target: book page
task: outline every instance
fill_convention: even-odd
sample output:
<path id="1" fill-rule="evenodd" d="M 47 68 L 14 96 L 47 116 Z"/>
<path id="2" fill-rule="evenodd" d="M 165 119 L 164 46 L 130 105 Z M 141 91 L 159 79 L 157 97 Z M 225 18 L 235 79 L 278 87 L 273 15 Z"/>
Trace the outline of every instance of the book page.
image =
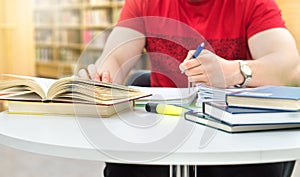
<path id="1" fill-rule="evenodd" d="M 51 85 L 57 81 L 56 79 L 52 79 L 44 78 L 37 77 L 27 76 L 19 75 L 7 74 L 3 74 L 6 76 L 18 78 L 23 79 L 29 79 L 34 81 L 38 83 L 42 90 L 45 94 L 49 92 L 48 91 Z"/>
<path id="2" fill-rule="evenodd" d="M 57 80 L 55 79 L 42 78 L 36 77 L 31 77 L 31 79 L 37 82 L 38 84 L 39 82 L 39 84 L 44 92 L 44 93 L 48 93 L 48 91 L 51 85 L 55 83 Z"/>
<path id="3" fill-rule="evenodd" d="M 198 98 L 196 104 L 197 107 L 202 107 L 202 103 L 204 102 L 217 101 L 225 101 L 226 94 L 236 92 L 246 90 L 250 90 L 254 88 L 237 88 L 233 87 L 225 89 L 218 88 L 204 85 L 205 84 L 197 84 L 198 90 Z"/>
<path id="4" fill-rule="evenodd" d="M 36 92 L 30 91 L 21 91 L 23 92 L 18 92 L 6 95 L 4 95 L 0 96 L 0 99 L 3 100 L 22 101 L 36 101 L 40 102 L 41 100 L 40 96 L 35 93 Z"/>

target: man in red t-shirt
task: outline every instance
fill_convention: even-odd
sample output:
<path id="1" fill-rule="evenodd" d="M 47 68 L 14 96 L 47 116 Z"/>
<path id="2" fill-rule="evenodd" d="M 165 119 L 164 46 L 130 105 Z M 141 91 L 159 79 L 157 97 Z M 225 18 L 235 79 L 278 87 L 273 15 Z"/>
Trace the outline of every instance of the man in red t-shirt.
<path id="1" fill-rule="evenodd" d="M 101 58 L 96 63 L 96 71 L 94 65 L 88 66 L 91 76 L 89 76 L 82 69 L 81 73 L 82 77 L 94 77 L 118 83 L 123 83 L 127 75 L 138 59 L 144 48 L 149 52 L 151 63 L 151 86 L 178 87 L 187 87 L 187 77 L 182 74 L 178 67 L 184 60 L 189 50 L 193 50 L 204 41 L 207 45 L 197 60 L 187 60 L 181 66 L 187 70 L 188 79 L 196 83 L 202 83 L 219 87 L 229 87 L 235 85 L 240 85 L 254 87 L 264 85 L 290 85 L 295 83 L 296 74 L 293 72 L 298 65 L 298 55 L 294 39 L 285 27 L 279 9 L 273 0 L 176 0 L 127 0 L 124 5 L 119 22 L 111 34 Z M 239 60 L 247 60 L 246 64 L 253 72 L 245 84 L 245 76 L 241 69 Z M 106 77 L 108 72 L 111 77 Z"/>
<path id="2" fill-rule="evenodd" d="M 246 87 L 253 87 L 265 85 L 292 85 L 297 83 L 297 76 L 296 71 L 299 66 L 299 57 L 294 39 L 286 28 L 279 9 L 274 0 L 139 0 L 125 0 L 125 4 L 122 10 L 119 22 L 110 35 L 103 53 L 96 63 L 88 66 L 87 70 L 80 70 L 79 75 L 84 78 L 93 79 L 122 84 L 130 71 L 139 59 L 145 48 L 151 62 L 151 74 L 150 79 L 152 87 L 186 87 L 188 81 L 224 88 L 233 86 Z M 273 163 L 275 164 L 227 166 L 210 166 L 200 167 L 199 173 L 205 177 L 235 176 L 248 177 L 282 177 L 284 163 Z M 108 164 L 105 172 L 106 176 L 137 176 L 141 173 L 146 176 L 162 176 L 168 173 L 168 168 L 161 166 L 149 166 Z M 191 59 L 194 49 L 204 41 L 206 47 L 196 59 Z M 181 70 L 185 71 L 183 75 Z"/>

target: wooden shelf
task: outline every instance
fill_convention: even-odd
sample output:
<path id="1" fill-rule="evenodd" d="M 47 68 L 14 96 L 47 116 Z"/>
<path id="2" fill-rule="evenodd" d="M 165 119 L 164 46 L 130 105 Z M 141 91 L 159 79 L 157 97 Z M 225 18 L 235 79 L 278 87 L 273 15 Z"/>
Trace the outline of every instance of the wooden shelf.
<path id="1" fill-rule="evenodd" d="M 58 9 L 61 10 L 81 10 L 82 8 L 82 4 L 61 4 L 63 5 L 59 5 Z"/>
<path id="2" fill-rule="evenodd" d="M 115 7 L 122 8 L 124 4 L 124 1 L 115 1 L 111 3 L 113 4 L 112 5 Z"/>
<path id="3" fill-rule="evenodd" d="M 83 29 L 96 30 L 104 30 L 108 28 L 110 28 L 114 25 L 108 24 L 104 24 L 100 25 L 85 25 L 84 24 Z"/>
<path id="4" fill-rule="evenodd" d="M 36 64 L 36 71 L 38 76 L 40 76 L 52 78 L 58 78 L 70 75 L 73 73 L 74 67 L 74 63 L 62 62 L 52 61 L 54 62 L 37 61 Z"/>
<path id="5" fill-rule="evenodd" d="M 65 29 L 76 30 L 80 30 L 83 28 L 79 25 L 69 25 L 65 24 L 67 25 L 58 25 L 57 28 L 60 29 Z"/>
<path id="6" fill-rule="evenodd" d="M 46 42 L 36 42 L 35 45 L 39 47 L 56 47 L 52 44 L 54 43 Z"/>
<path id="7" fill-rule="evenodd" d="M 86 3 L 83 5 L 84 9 L 92 9 L 107 8 L 111 8 L 113 5 L 113 3 L 109 1 L 105 2 L 90 4 L 86 4 Z"/>
<path id="8" fill-rule="evenodd" d="M 37 11 L 53 11 L 54 8 L 55 10 L 55 5 L 37 5 L 39 6 L 34 6 L 34 10 Z"/>
<path id="9" fill-rule="evenodd" d="M 54 28 L 53 25 L 47 24 L 36 24 L 35 27 L 36 30 L 40 30 L 38 29 L 43 30 L 43 29 L 46 30 L 52 30 Z"/>
<path id="10" fill-rule="evenodd" d="M 77 50 L 81 50 L 82 48 L 82 44 L 68 43 L 64 43 L 62 44 L 58 44 L 58 47 L 67 48 L 71 48 Z"/>
<path id="11" fill-rule="evenodd" d="M 104 48 L 93 46 L 83 46 L 83 51 L 84 49 L 87 50 L 98 51 L 102 51 L 103 49 Z"/>

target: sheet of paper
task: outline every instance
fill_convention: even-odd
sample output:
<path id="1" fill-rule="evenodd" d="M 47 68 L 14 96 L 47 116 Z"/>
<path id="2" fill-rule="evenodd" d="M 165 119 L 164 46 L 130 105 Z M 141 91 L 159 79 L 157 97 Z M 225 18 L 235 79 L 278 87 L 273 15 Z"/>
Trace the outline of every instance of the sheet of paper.
<path id="1" fill-rule="evenodd" d="M 190 93 L 188 88 L 178 88 L 158 87 L 144 87 L 130 86 L 137 89 L 139 89 L 143 92 L 148 94 L 152 94 L 152 96 L 150 97 L 142 98 L 138 100 L 137 99 L 137 103 L 144 104 L 142 103 L 153 102 L 163 102 L 169 104 L 173 104 L 188 105 L 192 103 L 196 97 L 197 93 L 196 89 L 191 89 Z"/>
<path id="2" fill-rule="evenodd" d="M 196 106 L 201 107 L 203 102 L 214 101 L 225 101 L 225 97 L 227 93 L 230 93 L 245 90 L 250 90 L 254 88 L 239 88 L 231 87 L 233 88 L 224 89 L 213 87 L 208 86 L 201 84 L 197 84 L 198 92 L 198 97 L 196 102 Z"/>

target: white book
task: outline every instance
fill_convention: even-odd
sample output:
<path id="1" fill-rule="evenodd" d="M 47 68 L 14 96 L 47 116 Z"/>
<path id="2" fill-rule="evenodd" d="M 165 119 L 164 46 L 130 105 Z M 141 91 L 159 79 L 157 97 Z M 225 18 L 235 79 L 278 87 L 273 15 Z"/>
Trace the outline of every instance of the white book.
<path id="1" fill-rule="evenodd" d="M 148 97 L 141 98 L 135 102 L 138 104 L 145 104 L 149 102 L 156 102 L 168 104 L 173 104 L 182 105 L 186 106 L 192 104 L 193 102 L 196 98 L 197 94 L 197 90 L 196 89 L 192 90 L 194 89 L 189 90 L 189 88 L 180 88 L 160 87 L 146 87 L 130 86 L 130 87 L 141 91 L 146 94 L 152 94 L 152 96 Z"/>
<path id="2" fill-rule="evenodd" d="M 197 84 L 198 96 L 196 104 L 196 106 L 202 107 L 203 102 L 218 101 L 225 101 L 226 97 L 226 96 L 228 93 L 232 93 L 240 91 L 249 90 L 254 89 L 252 88 L 237 88 L 233 87 L 225 89 L 218 88 L 210 86 L 207 86 L 203 84 Z"/>

